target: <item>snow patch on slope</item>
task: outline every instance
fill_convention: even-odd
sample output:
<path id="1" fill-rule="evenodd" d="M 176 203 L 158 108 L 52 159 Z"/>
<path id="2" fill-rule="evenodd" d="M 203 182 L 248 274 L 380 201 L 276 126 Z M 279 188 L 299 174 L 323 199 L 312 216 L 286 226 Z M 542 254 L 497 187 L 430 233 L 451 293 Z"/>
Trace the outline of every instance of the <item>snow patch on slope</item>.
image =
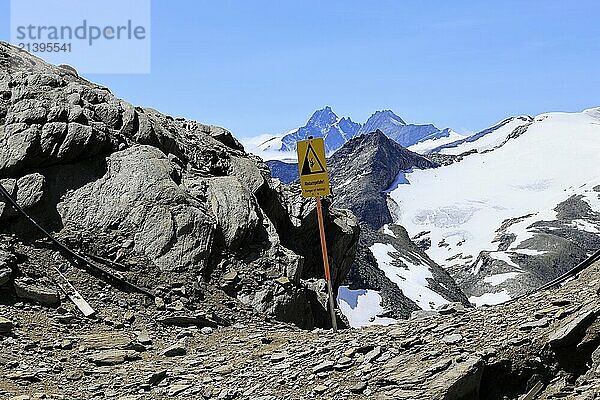
<path id="1" fill-rule="evenodd" d="M 514 279 L 515 277 L 519 275 L 519 273 L 517 272 L 508 272 L 510 273 L 506 273 L 491 275 L 484 278 L 484 282 L 489 284 L 492 286 L 497 286 L 501 284 L 510 279 Z"/>
<path id="2" fill-rule="evenodd" d="M 390 244 L 376 243 L 369 247 L 377 261 L 380 269 L 385 273 L 386 277 L 396 284 L 402 291 L 404 295 L 415 303 L 424 310 L 432 310 L 444 304 L 448 303 L 448 301 L 428 287 L 428 280 L 433 278 L 431 271 L 427 265 L 419 264 L 415 264 L 400 256 L 394 246 Z M 394 262 L 397 257 L 405 266 L 400 266 Z M 396 258 L 391 256 L 395 253 Z"/>
<path id="3" fill-rule="evenodd" d="M 277 160 L 285 162 L 297 162 L 297 156 L 295 151 L 282 151 L 282 136 L 279 136 L 267 134 L 263 134 L 258 136 L 240 139 L 246 151 L 250 153 L 258 156 L 264 160 L 264 161 Z M 290 134 L 297 130 L 286 133 Z"/>
<path id="4" fill-rule="evenodd" d="M 457 155 L 468 152 L 475 151 L 479 153 L 492 150 L 501 145 L 507 140 L 510 134 L 518 128 L 531 123 L 530 117 L 524 116 L 512 118 L 503 121 L 488 129 L 467 138 L 462 139 L 452 143 L 442 145 L 435 150 L 442 154 Z"/>
<path id="5" fill-rule="evenodd" d="M 452 130 L 450 130 L 448 136 L 436 138 L 428 139 L 408 147 L 408 149 L 414 152 L 421 154 L 426 154 L 430 152 L 434 149 L 457 141 L 465 138 L 465 135 L 459 133 Z"/>
<path id="6" fill-rule="evenodd" d="M 338 294 L 337 298 L 339 307 L 341 311 L 347 318 L 351 327 L 360 327 L 372 325 L 388 325 L 397 322 L 394 318 L 377 317 L 385 311 L 381 305 L 382 299 L 378 291 L 364 289 L 352 290 L 345 286 L 341 286 L 338 290 Z"/>
<path id="7" fill-rule="evenodd" d="M 495 305 L 503 303 L 511 299 L 506 288 L 501 291 L 496 293 L 486 293 L 480 296 L 473 296 L 469 298 L 469 301 L 474 304 L 478 307 L 484 305 Z"/>

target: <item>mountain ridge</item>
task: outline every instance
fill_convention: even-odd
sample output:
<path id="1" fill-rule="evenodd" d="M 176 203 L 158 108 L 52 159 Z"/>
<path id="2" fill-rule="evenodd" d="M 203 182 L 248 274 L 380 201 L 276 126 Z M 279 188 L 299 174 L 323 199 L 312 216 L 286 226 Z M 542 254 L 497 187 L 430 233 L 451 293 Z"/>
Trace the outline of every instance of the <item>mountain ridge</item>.
<path id="1" fill-rule="evenodd" d="M 440 129 L 432 124 L 408 124 L 400 117 L 389 109 L 376 111 L 363 123 L 354 122 L 349 116 L 339 117 L 329 105 L 315 111 L 309 118 L 306 124 L 300 128 L 294 129 L 282 135 L 270 137 L 257 143 L 252 140 L 248 140 L 248 150 L 268 160 L 275 159 L 287 153 L 288 158 L 292 158 L 297 141 L 306 139 L 310 136 L 324 138 L 327 154 L 331 154 L 339 149 L 344 144 L 354 137 L 379 130 L 404 147 L 408 147 L 426 140 L 435 139 L 449 136 L 453 132 L 448 128 Z"/>

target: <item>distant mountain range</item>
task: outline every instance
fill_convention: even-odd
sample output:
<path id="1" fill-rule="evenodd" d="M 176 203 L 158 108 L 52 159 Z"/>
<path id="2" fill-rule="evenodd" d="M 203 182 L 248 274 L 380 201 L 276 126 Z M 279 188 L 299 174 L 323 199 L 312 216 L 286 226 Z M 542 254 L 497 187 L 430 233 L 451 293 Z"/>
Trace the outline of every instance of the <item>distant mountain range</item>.
<path id="1" fill-rule="evenodd" d="M 295 158 L 296 141 L 307 139 L 309 136 L 324 138 L 327 153 L 332 154 L 350 140 L 361 135 L 379 130 L 388 137 L 404 147 L 408 147 L 420 144 L 425 150 L 443 145 L 465 137 L 448 128 L 440 129 L 431 124 L 408 124 L 400 117 L 390 110 L 377 111 L 363 124 L 354 122 L 348 117 L 339 117 L 328 105 L 325 108 L 315 111 L 304 126 L 290 131 L 285 134 L 277 136 L 263 136 L 246 142 L 246 150 L 258 155 L 266 160 Z"/>

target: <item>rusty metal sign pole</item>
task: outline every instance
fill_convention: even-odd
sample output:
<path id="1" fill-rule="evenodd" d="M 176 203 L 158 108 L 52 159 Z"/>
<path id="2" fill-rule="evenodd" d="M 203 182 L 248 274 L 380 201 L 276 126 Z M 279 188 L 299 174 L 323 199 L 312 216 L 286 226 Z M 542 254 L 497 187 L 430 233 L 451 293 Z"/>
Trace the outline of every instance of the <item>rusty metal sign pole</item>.
<path id="1" fill-rule="evenodd" d="M 320 195 L 315 197 L 321 243 L 321 247 L 322 251 L 325 274 L 327 284 L 329 303 L 329 307 L 331 315 L 332 325 L 334 332 L 338 332 L 337 323 L 335 312 L 334 301 L 332 286 L 332 282 L 328 258 L 326 240 L 324 226 L 322 208 Z"/>
<path id="2" fill-rule="evenodd" d="M 337 333 L 337 322 L 335 312 L 335 300 L 333 296 L 332 282 L 327 251 L 326 239 L 324 226 L 321 197 L 331 195 L 328 175 L 325 146 L 323 138 L 314 138 L 310 135 L 307 140 L 298 141 L 296 147 L 298 159 L 299 177 L 303 198 L 314 197 L 316 201 L 316 205 L 324 268 L 327 285 L 329 306 L 331 317 L 333 330 Z"/>

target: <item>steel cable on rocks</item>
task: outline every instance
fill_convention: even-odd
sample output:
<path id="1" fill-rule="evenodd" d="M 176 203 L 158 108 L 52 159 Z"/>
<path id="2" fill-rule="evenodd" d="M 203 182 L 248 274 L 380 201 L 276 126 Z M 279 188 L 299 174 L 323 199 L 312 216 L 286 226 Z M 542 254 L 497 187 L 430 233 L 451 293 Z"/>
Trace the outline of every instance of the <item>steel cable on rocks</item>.
<path id="1" fill-rule="evenodd" d="M 600 261 L 600 249 L 586 259 L 568 271 L 552 280 L 533 290 L 527 293 L 523 294 L 511 299 L 511 302 L 525 297 L 528 297 L 540 291 L 549 289 L 573 277 L 597 261 Z"/>
<path id="2" fill-rule="evenodd" d="M 66 246 L 40 225 L 22 209 L 22 207 L 16 202 L 4 187 L 0 183 L 0 193 L 13 208 L 27 220 L 32 225 L 54 244 L 60 253 L 68 260 L 73 261 L 77 265 L 91 273 L 96 274 L 109 282 L 114 286 L 124 289 L 140 293 L 150 297 L 155 298 L 154 294 L 147 289 L 141 287 L 128 281 L 120 274 L 102 268 Z"/>

